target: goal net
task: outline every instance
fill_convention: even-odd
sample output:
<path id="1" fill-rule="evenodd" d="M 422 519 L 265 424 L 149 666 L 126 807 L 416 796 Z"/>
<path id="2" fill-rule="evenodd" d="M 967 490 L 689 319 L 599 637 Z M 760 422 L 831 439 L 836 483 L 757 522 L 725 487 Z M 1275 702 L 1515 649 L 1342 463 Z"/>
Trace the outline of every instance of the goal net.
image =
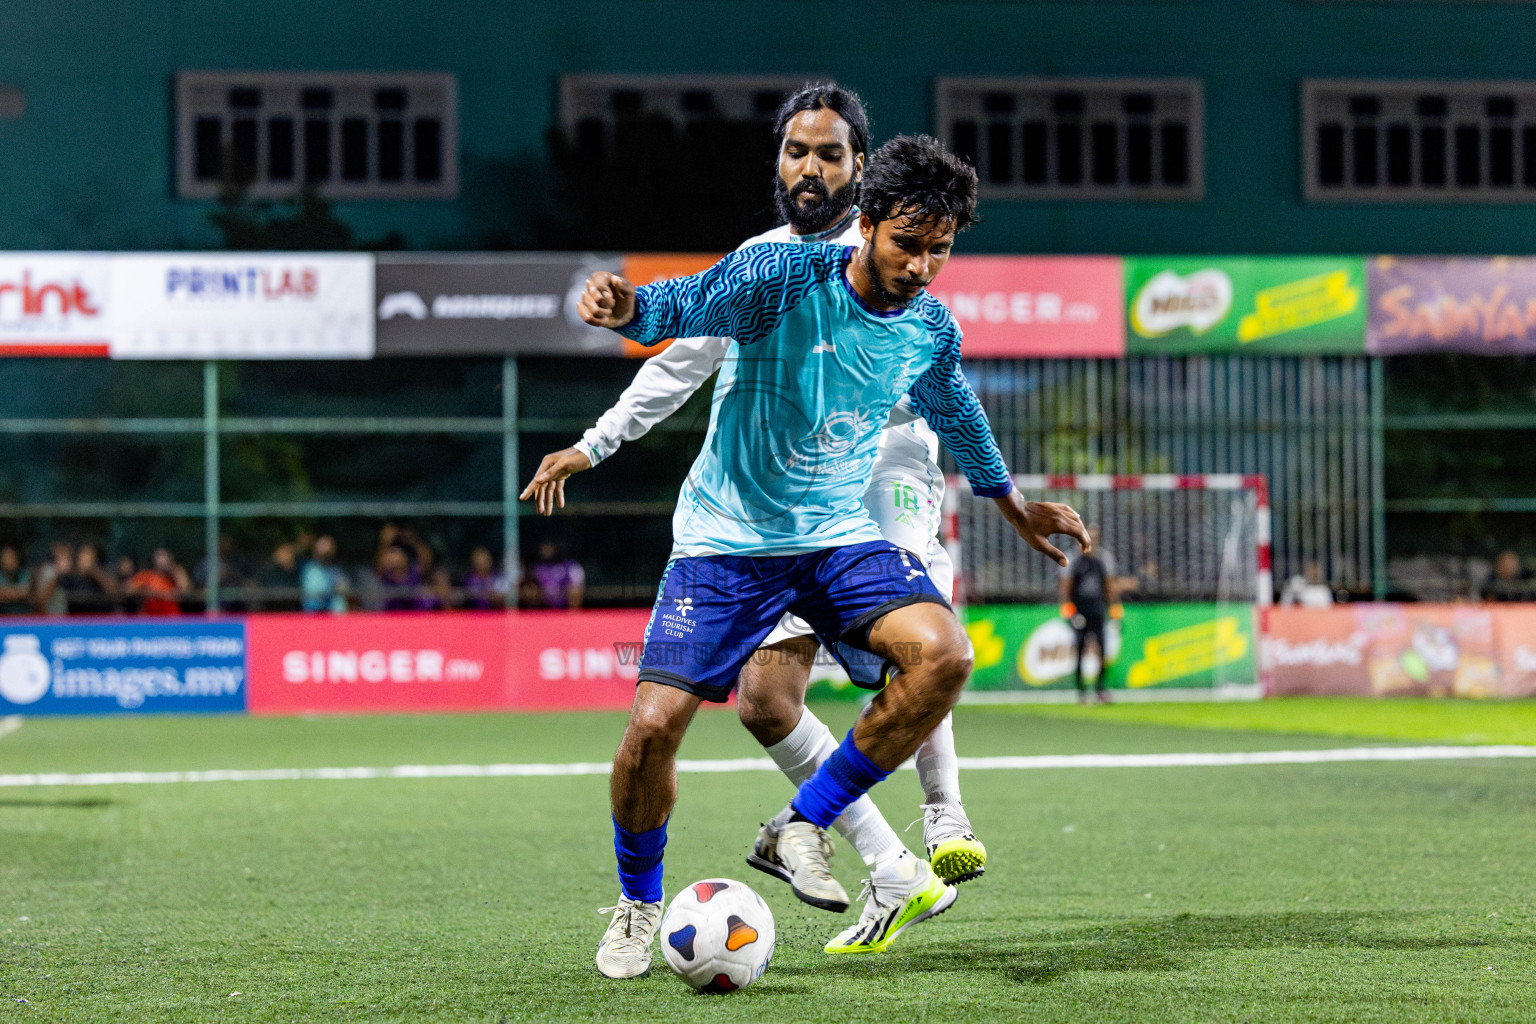
<path id="1" fill-rule="evenodd" d="M 1099 553 L 1108 553 L 1123 590 L 1125 620 L 1113 619 L 1106 642 L 1112 665 L 1110 682 L 1136 697 L 1257 696 L 1261 691 L 1259 650 L 1273 593 L 1270 553 L 1270 514 L 1266 482 L 1262 476 L 1227 474 L 1019 476 L 1014 481 L 1025 499 L 1067 502 L 1100 534 Z M 1022 694 L 1075 689 L 1075 637 L 1068 623 L 1055 614 L 1062 571 L 1051 561 L 1025 544 L 990 501 L 974 501 L 963 478 L 951 477 L 946 499 L 945 541 L 957 570 L 957 604 L 968 605 L 973 623 L 983 608 L 1029 604 L 1041 609 L 1031 620 L 1018 609 L 998 609 L 991 620 L 1030 630 L 1028 641 L 998 675 L 999 700 L 1009 687 L 1000 682 L 1005 674 Z M 1069 557 L 1080 554 L 1076 541 L 1053 539 Z M 1096 659 L 1087 658 L 1084 675 L 1096 675 Z M 977 687 L 987 685 L 979 670 Z"/>

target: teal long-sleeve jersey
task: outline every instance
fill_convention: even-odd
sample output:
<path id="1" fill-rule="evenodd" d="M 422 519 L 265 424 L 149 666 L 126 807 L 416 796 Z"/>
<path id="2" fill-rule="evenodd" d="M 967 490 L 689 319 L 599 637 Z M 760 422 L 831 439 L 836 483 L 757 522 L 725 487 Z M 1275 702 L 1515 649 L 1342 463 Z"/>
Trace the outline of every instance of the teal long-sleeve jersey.
<path id="1" fill-rule="evenodd" d="M 1014 486 L 981 405 L 960 371 L 960 329 L 946 308 L 924 291 L 905 309 L 877 311 L 857 296 L 844 270 L 855 249 L 832 244 L 790 246 L 765 244 L 736 251 L 702 273 L 638 287 L 634 317 L 619 332 L 645 346 L 671 337 L 722 336 L 735 340 L 717 378 L 705 442 L 683 486 L 673 520 L 674 558 L 710 555 L 789 555 L 882 539 L 863 502 L 882 429 L 894 405 L 905 393 L 941 438 L 979 496 L 1006 496 Z"/>

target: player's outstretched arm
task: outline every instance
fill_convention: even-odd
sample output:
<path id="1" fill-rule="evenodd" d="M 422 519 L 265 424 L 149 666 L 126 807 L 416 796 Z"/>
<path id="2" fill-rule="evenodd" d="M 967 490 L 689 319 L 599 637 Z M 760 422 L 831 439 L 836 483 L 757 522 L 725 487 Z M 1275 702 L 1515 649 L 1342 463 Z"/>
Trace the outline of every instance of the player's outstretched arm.
<path id="1" fill-rule="evenodd" d="M 623 280 L 602 272 L 593 275 L 582 298 L 582 309 L 590 306 L 592 315 L 582 312 L 587 323 L 614 328 L 641 345 L 652 345 L 671 337 L 729 337 L 744 346 L 770 335 L 783 316 L 818 285 L 841 272 L 842 249 L 831 244 L 785 245 L 766 243 L 735 251 L 698 274 L 651 283 L 634 290 L 632 300 L 613 282 Z"/>
<path id="2" fill-rule="evenodd" d="M 910 393 L 915 410 L 929 422 L 972 485 L 973 494 L 994 498 L 1004 516 L 1027 543 L 1064 566 L 1068 559 L 1048 540 L 1053 533 L 1076 537 L 1087 552 L 1090 544 L 1085 527 L 1075 511 L 1062 503 L 1025 501 L 1015 488 L 982 406 L 960 369 L 960 331 L 946 311 L 930 309 L 928 319 L 939 340 L 932 365 L 915 383 Z"/>
<path id="3" fill-rule="evenodd" d="M 909 392 L 914 410 L 929 423 L 951 454 L 978 496 L 1002 498 L 1013 492 L 1013 482 L 980 402 L 961 371 L 959 359 L 959 332 L 946 312 L 939 326 L 940 339 L 932 364 L 915 382 Z"/>
<path id="4" fill-rule="evenodd" d="M 537 472 L 520 496 L 520 500 L 534 500 L 539 514 L 550 517 L 558 504 L 559 509 L 565 507 L 564 482 L 571 476 L 592 466 L 586 454 L 573 447 L 545 455 Z"/>
<path id="5" fill-rule="evenodd" d="M 617 400 L 580 439 L 575 446 L 594 466 L 611 456 L 625 442 L 643 437 L 651 428 L 677 411 L 722 364 L 729 348 L 729 339 L 717 337 L 682 338 L 642 364 L 634 379 Z"/>

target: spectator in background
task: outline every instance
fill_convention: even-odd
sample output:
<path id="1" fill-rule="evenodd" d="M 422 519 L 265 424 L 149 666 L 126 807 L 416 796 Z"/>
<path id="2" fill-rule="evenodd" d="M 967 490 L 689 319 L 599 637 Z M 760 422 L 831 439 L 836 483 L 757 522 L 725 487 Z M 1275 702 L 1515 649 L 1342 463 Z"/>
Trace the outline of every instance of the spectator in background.
<path id="1" fill-rule="evenodd" d="M 584 595 L 585 576 L 581 565 L 570 557 L 559 558 L 556 545 L 551 541 L 542 541 L 539 547 L 539 559 L 531 571 L 538 588 L 542 607 L 566 609 L 577 609 L 581 607 Z"/>
<path id="2" fill-rule="evenodd" d="M 181 612 L 181 601 L 192 589 L 190 577 L 184 568 L 180 566 L 167 548 L 161 547 L 154 551 L 150 565 L 131 576 L 124 589 L 125 594 L 136 601 L 138 612 L 144 615 L 175 615 Z"/>
<path id="3" fill-rule="evenodd" d="M 1283 606 L 1295 605 L 1307 608 L 1325 608 L 1331 606 L 1334 602 L 1333 592 L 1324 580 L 1322 567 L 1320 563 L 1315 560 L 1306 563 L 1303 574 L 1294 575 L 1288 579 L 1283 589 L 1279 603 Z"/>
<path id="4" fill-rule="evenodd" d="M 389 545 L 381 548 L 377 556 L 376 572 L 385 596 L 383 610 L 412 610 L 416 608 L 416 597 L 422 583 L 420 572 L 411 562 L 405 548 L 394 545 Z"/>
<path id="5" fill-rule="evenodd" d="M 1512 550 L 1505 550 L 1496 558 L 1492 579 L 1486 584 L 1485 599 L 1495 602 L 1522 602 L 1536 600 L 1536 583 L 1525 572 L 1519 554 Z"/>
<path id="6" fill-rule="evenodd" d="M 301 582 L 297 546 L 292 542 L 282 542 L 274 548 L 270 559 L 257 573 L 255 577 L 258 592 L 250 603 L 253 608 L 259 610 L 291 612 L 301 610 Z"/>
<path id="7" fill-rule="evenodd" d="M 218 540 L 218 582 L 221 593 L 220 605 L 223 610 L 243 610 L 243 602 L 229 599 L 228 595 L 242 587 L 251 575 L 249 566 L 235 550 L 233 539 L 228 534 L 221 534 Z M 199 589 L 207 590 L 210 579 L 210 559 L 205 555 L 197 564 L 191 577 Z"/>
<path id="8" fill-rule="evenodd" d="M 135 574 L 137 567 L 134 558 L 126 553 L 118 556 L 112 571 L 113 577 L 116 583 L 118 598 L 117 611 L 131 614 L 137 610 L 135 602 L 126 595 L 127 582 Z"/>
<path id="9" fill-rule="evenodd" d="M 50 547 L 50 560 L 39 566 L 32 576 L 34 586 L 31 601 L 36 613 L 53 616 L 62 616 L 68 613 L 67 593 L 60 584 L 61 578 L 73 572 L 74 560 L 71 545 L 65 542 L 54 542 Z"/>
<path id="10" fill-rule="evenodd" d="M 33 612 L 31 584 L 32 573 L 23 565 L 19 550 L 13 544 L 0 545 L 0 615 L 26 615 Z"/>
<path id="11" fill-rule="evenodd" d="M 525 574 L 518 583 L 517 607 L 524 609 L 536 609 L 546 607 L 538 584 L 531 574 Z"/>
<path id="12" fill-rule="evenodd" d="M 493 556 L 485 546 L 477 546 L 471 553 L 470 570 L 463 578 L 461 584 L 464 596 L 463 603 L 464 608 L 483 610 L 506 608 L 508 594 L 508 579 L 506 573 L 496 574 Z"/>
<path id="13" fill-rule="evenodd" d="M 386 523 L 381 530 L 376 560 L 376 573 L 384 594 L 383 609 L 388 610 L 435 610 L 444 607 L 438 574 L 434 569 L 435 556 L 432 550 L 412 527 Z M 451 593 L 451 580 L 446 589 Z"/>
<path id="14" fill-rule="evenodd" d="M 420 592 L 416 606 L 417 610 L 439 611 L 453 608 L 453 586 L 450 572 L 445 566 L 433 569 L 429 576 L 426 587 Z"/>
<path id="15" fill-rule="evenodd" d="M 108 614 L 118 609 L 119 590 L 117 581 L 101 563 L 99 547 L 85 542 L 76 549 L 72 571 L 58 575 L 57 585 L 65 593 L 68 613 L 72 615 Z"/>
<path id="16" fill-rule="evenodd" d="M 315 537 L 310 560 L 304 564 L 300 579 L 302 609 L 307 612 L 327 612 L 340 613 L 347 611 L 350 588 L 344 573 L 334 564 L 336 553 L 336 544 L 332 537 L 327 534 Z"/>

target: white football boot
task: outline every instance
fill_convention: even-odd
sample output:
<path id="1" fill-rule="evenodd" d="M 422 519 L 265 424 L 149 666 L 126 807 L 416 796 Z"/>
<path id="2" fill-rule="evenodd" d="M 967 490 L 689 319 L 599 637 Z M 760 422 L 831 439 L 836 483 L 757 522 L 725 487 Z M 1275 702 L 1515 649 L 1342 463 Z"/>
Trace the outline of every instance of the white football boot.
<path id="1" fill-rule="evenodd" d="M 791 820 L 781 826 L 773 851 L 776 859 L 788 875 L 788 880 L 796 896 L 807 904 L 836 913 L 846 912 L 850 903 L 848 893 L 832 874 L 829 866 L 834 846 L 828 832 L 808 822 Z M 768 873 L 783 876 L 780 872 L 764 868 Z"/>
<path id="2" fill-rule="evenodd" d="M 599 914 L 612 913 L 612 919 L 601 941 L 595 959 L 596 967 L 605 977 L 616 979 L 643 977 L 649 973 L 652 959 L 651 946 L 663 916 L 665 901 L 641 902 L 621 895 L 617 906 L 599 909 Z"/>

